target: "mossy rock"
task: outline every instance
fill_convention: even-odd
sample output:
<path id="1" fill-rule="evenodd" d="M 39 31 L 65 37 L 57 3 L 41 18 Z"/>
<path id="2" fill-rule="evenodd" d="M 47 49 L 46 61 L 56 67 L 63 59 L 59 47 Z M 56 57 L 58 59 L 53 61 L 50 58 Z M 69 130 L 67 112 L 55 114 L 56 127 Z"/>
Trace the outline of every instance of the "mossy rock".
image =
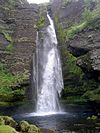
<path id="1" fill-rule="evenodd" d="M 5 125 L 5 121 L 1 116 L 0 119 L 0 125 Z"/>
<path id="2" fill-rule="evenodd" d="M 1 124 L 9 125 L 10 126 L 14 128 L 16 128 L 17 124 L 14 119 L 8 116 L 0 116 Z"/>
<path id="3" fill-rule="evenodd" d="M 0 125 L 0 133 L 20 133 L 18 132 L 13 128 L 7 125 Z"/>
<path id="4" fill-rule="evenodd" d="M 28 128 L 28 133 L 42 133 L 39 128 L 34 125 L 30 125 L 29 130 Z"/>
<path id="5" fill-rule="evenodd" d="M 23 120 L 23 121 L 20 122 L 19 125 L 22 132 L 28 132 L 30 126 L 28 122 Z"/>

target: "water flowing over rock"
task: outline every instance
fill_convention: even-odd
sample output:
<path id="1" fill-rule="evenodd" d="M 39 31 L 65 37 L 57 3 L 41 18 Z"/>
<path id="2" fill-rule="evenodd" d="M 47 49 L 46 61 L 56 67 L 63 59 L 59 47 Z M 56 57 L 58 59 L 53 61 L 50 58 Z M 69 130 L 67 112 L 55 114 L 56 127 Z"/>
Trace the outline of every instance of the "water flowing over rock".
<path id="1" fill-rule="evenodd" d="M 49 15 L 47 15 L 48 18 L 50 22 L 50 25 L 49 25 L 41 31 L 43 36 L 42 35 L 42 40 L 41 42 L 38 34 L 37 38 L 37 42 L 36 55 L 36 67 L 34 71 L 35 73 L 35 77 L 34 79 L 36 83 L 35 86 L 36 86 L 37 96 L 36 111 L 39 112 L 53 112 L 60 111 L 60 107 L 58 98 L 58 94 L 60 95 L 61 92 L 63 88 L 63 84 L 62 71 L 60 59 L 59 52 L 57 48 L 57 40 L 55 31 L 53 22 Z"/>

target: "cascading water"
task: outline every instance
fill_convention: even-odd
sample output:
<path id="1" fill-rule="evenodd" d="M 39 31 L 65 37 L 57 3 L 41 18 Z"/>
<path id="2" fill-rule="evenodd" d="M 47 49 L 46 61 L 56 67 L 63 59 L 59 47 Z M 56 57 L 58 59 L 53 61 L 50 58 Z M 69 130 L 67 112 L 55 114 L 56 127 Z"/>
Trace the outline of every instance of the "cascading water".
<path id="1" fill-rule="evenodd" d="M 57 47 L 57 40 L 55 31 L 53 21 L 47 13 L 48 20 L 49 18 L 50 25 L 46 27 L 46 28 L 43 32 L 42 30 L 43 36 L 41 37 L 43 37 L 42 41 L 39 41 L 39 35 L 37 35 L 37 40 L 36 57 L 36 67 L 34 71 L 35 73 L 34 77 L 35 76 L 34 80 L 36 88 L 37 97 L 36 106 L 36 111 L 37 113 L 50 112 L 58 112 L 60 111 L 60 107 L 58 98 L 58 94 L 60 95 L 61 92 L 63 88 L 63 84 L 62 71 L 60 59 L 59 53 Z"/>

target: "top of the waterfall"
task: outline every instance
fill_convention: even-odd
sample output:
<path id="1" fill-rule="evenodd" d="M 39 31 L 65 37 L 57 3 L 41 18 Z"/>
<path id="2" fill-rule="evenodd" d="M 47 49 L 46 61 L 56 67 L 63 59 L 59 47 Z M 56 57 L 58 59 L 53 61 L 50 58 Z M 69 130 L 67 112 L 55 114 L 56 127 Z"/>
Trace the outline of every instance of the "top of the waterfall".
<path id="1" fill-rule="evenodd" d="M 26 0 L 30 3 L 36 3 L 37 4 L 46 3 L 50 2 L 50 0 Z"/>
<path id="2" fill-rule="evenodd" d="M 57 45 L 58 44 L 55 30 L 54 23 L 52 19 L 47 12 L 47 16 L 49 20 L 50 24 L 48 27 L 48 31 L 51 35 L 51 38 L 52 44 L 56 44 Z"/>

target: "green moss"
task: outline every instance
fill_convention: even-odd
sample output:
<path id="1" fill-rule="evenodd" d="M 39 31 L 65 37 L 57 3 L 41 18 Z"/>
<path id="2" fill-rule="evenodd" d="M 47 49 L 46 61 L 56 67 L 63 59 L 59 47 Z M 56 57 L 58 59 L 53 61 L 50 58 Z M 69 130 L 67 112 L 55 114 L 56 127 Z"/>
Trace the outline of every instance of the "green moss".
<path id="1" fill-rule="evenodd" d="M 89 9 L 85 8 L 85 9 L 82 15 L 83 15 L 84 22 L 85 21 L 87 21 L 88 22 L 92 20 L 93 18 L 93 14 Z"/>
<path id="2" fill-rule="evenodd" d="M 95 90 L 90 90 L 92 91 L 88 90 L 84 93 L 83 98 L 88 99 L 86 100 L 91 101 L 100 102 L 100 85 L 97 89 L 96 87 Z"/>
<path id="3" fill-rule="evenodd" d="M 7 125 L 1 125 L 0 128 L 0 133 L 18 133 L 15 129 Z"/>
<path id="4" fill-rule="evenodd" d="M 74 38 L 77 33 L 81 31 L 86 27 L 87 23 L 85 22 L 83 22 L 79 24 L 76 24 L 68 29 L 66 31 L 66 35 L 68 39 L 70 39 Z"/>
<path id="5" fill-rule="evenodd" d="M 93 115 L 92 116 L 87 118 L 87 120 L 94 120 L 92 121 L 97 120 L 97 116 Z"/>
<path id="6" fill-rule="evenodd" d="M 76 35 L 84 29 L 87 28 L 93 28 L 100 27 L 100 18 L 99 20 L 100 14 L 100 3 L 97 3 L 96 8 L 94 10 L 90 11 L 91 10 L 87 8 L 87 5 L 82 15 L 83 17 L 83 18 L 80 23 L 77 23 L 73 24 L 66 29 L 65 30 L 60 22 L 59 24 L 59 20 L 57 16 L 55 16 L 55 24 L 57 33 L 58 39 L 60 43 L 60 44 L 64 44 L 66 41 L 70 41 L 69 40 L 74 38 L 75 36 Z M 88 3 L 90 3 L 89 1 Z"/>
<path id="7" fill-rule="evenodd" d="M 12 42 L 12 39 L 9 33 L 5 32 L 3 32 L 4 35 L 7 41 Z"/>
<path id="8" fill-rule="evenodd" d="M 14 50 L 13 44 L 9 44 L 6 48 L 5 50 L 9 52 L 13 52 Z"/>
<path id="9" fill-rule="evenodd" d="M 62 52 L 62 57 L 64 57 L 63 63 L 64 71 L 63 69 L 64 81 L 64 89 L 62 93 L 62 97 L 64 100 L 65 98 L 67 102 L 72 103 L 84 102 L 89 101 L 93 101 L 93 100 L 98 102 L 100 98 L 99 91 L 97 83 L 93 80 L 89 80 L 89 78 L 87 81 L 87 79 L 82 71 L 76 64 L 76 62 L 77 58 L 75 57 L 65 49 L 63 49 Z M 92 94 L 90 93 L 87 94 L 87 91 L 91 92 L 92 90 Z M 85 61 L 87 60 L 88 63 L 88 60 L 89 59 L 85 59 Z M 65 69 L 66 67 L 66 71 Z M 95 93 L 94 91 L 95 89 Z"/>
<path id="10" fill-rule="evenodd" d="M 16 99 L 16 100 L 20 100 L 24 98 L 25 92 L 25 88 L 19 88 L 21 87 L 17 85 L 19 85 L 27 78 L 25 74 L 21 75 L 13 75 L 9 72 L 7 70 L 5 65 L 1 64 L 0 65 L 0 100 L 4 102 L 5 101 L 10 101 Z"/>
<path id="11" fill-rule="evenodd" d="M 85 102 L 92 101 L 99 102 L 100 100 L 100 96 L 98 90 L 98 84 L 93 80 L 91 80 L 87 79 L 87 78 L 82 71 L 76 64 L 77 58 L 73 56 L 73 55 L 69 53 L 67 49 L 64 45 L 65 44 L 72 39 L 80 32 L 85 29 L 94 29 L 100 27 L 100 3 L 97 3 L 97 4 L 94 10 L 90 11 L 90 10 L 86 5 L 86 7 L 82 15 L 82 19 L 79 23 L 71 24 L 68 28 L 64 29 L 57 16 L 56 14 L 55 19 L 55 23 L 57 35 L 61 50 L 61 53 L 63 65 L 64 86 L 64 91 L 63 89 L 62 95 L 63 99 L 67 99 L 65 100 L 71 103 L 80 102 Z M 83 56 L 83 61 L 85 60 L 88 70 L 92 69 L 91 68 L 91 63 L 89 59 L 89 55 L 88 54 L 85 56 Z M 90 4 L 92 3 L 87 3 Z M 66 22 L 67 24 L 67 19 Z"/>
<path id="12" fill-rule="evenodd" d="M 11 36 L 9 32 L 8 31 L 3 29 L 3 27 L 1 27 L 1 32 L 4 36 L 7 41 L 9 42 L 8 46 L 6 46 L 5 51 L 12 52 L 14 51 L 13 41 Z"/>
<path id="13" fill-rule="evenodd" d="M 27 132 L 30 126 L 28 122 L 26 121 L 21 121 L 20 123 L 20 127 L 22 132 Z"/>
<path id="14" fill-rule="evenodd" d="M 69 51 L 63 49 L 64 58 L 65 56 L 66 58 L 66 62 L 65 60 L 64 65 L 67 65 L 67 70 L 68 68 L 69 73 L 72 73 L 76 75 L 80 75 L 82 72 L 80 68 L 76 65 L 76 62 L 77 58 L 72 55 Z"/>
<path id="15" fill-rule="evenodd" d="M 57 36 L 59 43 L 61 44 L 65 43 L 66 39 L 66 32 L 65 34 L 66 29 L 65 31 L 62 26 L 59 22 L 59 20 L 57 16 L 56 15 L 54 19 L 56 28 Z"/>
<path id="16" fill-rule="evenodd" d="M 84 99 L 79 95 L 80 96 L 76 95 L 77 96 L 73 95 L 75 96 L 68 96 L 64 99 L 66 103 L 71 104 L 80 104 L 88 102 L 86 101 L 88 100 Z"/>
<path id="17" fill-rule="evenodd" d="M 45 24 L 45 20 L 44 16 L 41 16 L 41 14 L 37 22 L 37 29 L 39 30 L 43 28 Z"/>

